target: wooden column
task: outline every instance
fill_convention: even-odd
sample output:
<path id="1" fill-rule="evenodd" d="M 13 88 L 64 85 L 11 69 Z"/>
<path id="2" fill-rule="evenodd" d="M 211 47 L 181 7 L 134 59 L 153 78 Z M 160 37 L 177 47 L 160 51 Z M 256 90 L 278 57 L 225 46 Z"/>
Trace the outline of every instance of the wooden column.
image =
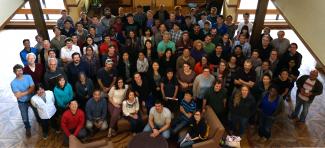
<path id="1" fill-rule="evenodd" d="M 251 42 L 252 47 L 257 47 L 258 43 L 259 45 L 258 41 L 260 41 L 260 35 L 264 27 L 264 23 L 265 17 L 267 10 L 267 8 L 269 0 L 259 0 L 258 2 L 256 11 L 255 16 L 255 20 L 253 25 L 252 34 L 250 40 L 250 44 Z"/>
<path id="2" fill-rule="evenodd" d="M 38 34 L 42 36 L 44 40 L 49 40 L 49 37 L 46 25 L 44 18 L 43 12 L 41 6 L 40 0 L 29 0 L 30 6 L 34 20 L 36 29 L 37 29 Z"/>

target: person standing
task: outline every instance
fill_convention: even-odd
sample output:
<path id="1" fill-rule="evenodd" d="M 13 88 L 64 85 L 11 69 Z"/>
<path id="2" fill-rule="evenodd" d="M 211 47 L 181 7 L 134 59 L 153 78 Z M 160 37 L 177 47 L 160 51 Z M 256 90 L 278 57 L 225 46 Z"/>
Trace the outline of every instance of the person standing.
<path id="1" fill-rule="evenodd" d="M 31 126 L 29 122 L 28 111 L 28 107 L 30 106 L 29 102 L 31 98 L 34 91 L 35 86 L 31 76 L 29 75 L 23 75 L 23 66 L 18 64 L 13 67 L 13 72 L 15 73 L 16 77 L 11 83 L 11 87 L 12 91 L 17 99 L 18 103 L 19 110 L 20 110 L 23 122 L 25 126 L 26 132 L 26 137 L 31 137 Z M 33 110 L 36 116 L 37 118 L 37 113 Z"/>
<path id="2" fill-rule="evenodd" d="M 58 134 L 59 128 L 59 127 L 56 120 L 56 113 L 55 100 L 53 92 L 49 90 L 45 90 L 44 86 L 40 83 L 36 85 L 35 89 L 35 93 L 36 93 L 31 99 L 31 104 L 36 108 L 41 119 L 41 125 L 43 134 L 42 136 L 45 141 L 48 137 L 49 131 L 49 125 L 57 131 Z"/>
<path id="3" fill-rule="evenodd" d="M 323 84 L 317 79 L 318 75 L 318 71 L 316 70 L 314 70 L 310 72 L 310 75 L 304 75 L 299 78 L 296 82 L 297 87 L 296 100 L 296 104 L 294 112 L 291 114 L 290 118 L 294 119 L 302 123 L 304 123 L 307 115 L 308 113 L 309 108 L 315 97 L 316 96 L 322 94 L 323 90 Z M 300 111 L 301 107 L 303 107 L 303 109 L 300 115 L 300 118 L 298 118 L 298 115 Z"/>

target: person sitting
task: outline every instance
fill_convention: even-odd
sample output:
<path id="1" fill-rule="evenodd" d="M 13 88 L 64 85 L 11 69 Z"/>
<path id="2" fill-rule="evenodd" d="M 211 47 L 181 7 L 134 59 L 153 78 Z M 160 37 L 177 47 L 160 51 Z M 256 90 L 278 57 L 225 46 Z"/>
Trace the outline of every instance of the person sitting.
<path id="1" fill-rule="evenodd" d="M 196 104 L 194 100 L 193 99 L 192 93 L 190 91 L 186 91 L 184 95 L 184 99 L 181 101 L 179 111 L 180 109 L 180 114 L 173 124 L 171 130 L 172 130 L 172 134 L 176 134 L 181 130 L 187 126 L 190 122 L 196 110 Z"/>
<path id="2" fill-rule="evenodd" d="M 139 113 L 139 108 L 140 104 L 138 99 L 134 91 L 130 89 L 129 89 L 126 94 L 126 98 L 122 103 L 122 109 L 124 117 L 125 118 L 128 120 L 131 126 L 131 132 L 133 133 L 137 133 L 141 132 L 143 127 L 143 123 L 140 112 Z"/>
<path id="3" fill-rule="evenodd" d="M 180 148 L 184 148 L 191 147 L 193 144 L 201 142 L 207 139 L 208 130 L 208 126 L 204 118 L 203 119 L 200 111 L 196 111 L 194 114 L 194 119 L 190 122 L 189 129 L 186 134 L 185 137 L 181 138 L 180 138 L 179 142 L 180 144 Z"/>
<path id="4" fill-rule="evenodd" d="M 41 125 L 43 134 L 42 136 L 45 141 L 48 137 L 49 129 L 49 123 L 57 132 L 59 131 L 59 127 L 56 120 L 56 108 L 54 104 L 55 102 L 55 100 L 53 92 L 49 90 L 45 90 L 44 86 L 40 83 L 35 86 L 35 93 L 36 93 L 31 99 L 31 104 L 36 108 L 41 119 Z"/>
<path id="5" fill-rule="evenodd" d="M 61 127 L 64 132 L 64 136 L 63 145 L 68 145 L 69 139 L 69 137 L 73 135 L 78 138 L 81 139 L 85 138 L 87 133 L 85 129 L 84 130 L 85 117 L 84 112 L 80 109 L 78 109 L 78 104 L 76 100 L 72 100 L 69 104 L 69 109 L 64 112 L 61 119 Z"/>
<path id="6" fill-rule="evenodd" d="M 125 84 L 123 78 L 118 78 L 115 84 L 110 90 L 108 94 L 109 101 L 108 104 L 110 116 L 110 120 L 108 133 L 108 137 L 115 136 L 116 134 L 115 130 L 112 128 L 115 128 L 115 126 L 120 117 L 120 114 L 122 110 L 122 106 L 121 105 L 123 100 L 124 100 L 126 92 L 128 88 L 128 85 Z"/>
<path id="7" fill-rule="evenodd" d="M 99 89 L 95 89 L 93 93 L 93 97 L 87 101 L 85 110 L 86 112 L 87 121 L 86 122 L 86 127 L 88 131 L 90 131 L 91 136 L 93 133 L 93 128 L 95 127 L 96 129 L 105 130 L 106 130 L 108 126 L 107 119 L 107 101 L 102 96 L 101 98 L 101 93 Z"/>
<path id="8" fill-rule="evenodd" d="M 163 107 L 162 103 L 158 100 L 156 100 L 155 105 L 155 106 L 150 109 L 149 115 L 149 119 L 148 123 L 145 127 L 143 131 L 146 132 L 151 132 L 150 136 L 154 138 L 160 135 L 161 133 L 162 137 L 163 137 L 167 139 L 170 137 L 170 129 L 171 117 L 171 113 L 169 109 L 165 107 Z"/>

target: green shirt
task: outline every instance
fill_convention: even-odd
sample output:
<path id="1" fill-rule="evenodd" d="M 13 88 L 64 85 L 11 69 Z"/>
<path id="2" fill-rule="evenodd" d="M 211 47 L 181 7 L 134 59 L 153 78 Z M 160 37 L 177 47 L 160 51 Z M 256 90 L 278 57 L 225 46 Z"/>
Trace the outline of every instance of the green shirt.
<path id="1" fill-rule="evenodd" d="M 168 41 L 166 44 L 164 41 L 160 41 L 157 47 L 157 52 L 164 53 L 165 53 L 165 52 L 167 48 L 171 48 L 173 53 L 176 51 L 175 43 L 171 41 Z"/>
<path id="2" fill-rule="evenodd" d="M 213 85 L 205 94 L 204 99 L 206 99 L 207 103 L 207 105 L 210 105 L 216 114 L 217 115 L 224 113 L 225 109 L 224 102 L 227 98 L 227 93 L 226 89 L 222 88 L 219 92 L 215 92 L 214 90 L 214 86 Z"/>
<path id="3" fill-rule="evenodd" d="M 207 43 L 209 44 L 205 44 L 204 49 L 204 51 L 208 54 L 212 53 L 215 49 L 215 44 L 213 43 Z"/>

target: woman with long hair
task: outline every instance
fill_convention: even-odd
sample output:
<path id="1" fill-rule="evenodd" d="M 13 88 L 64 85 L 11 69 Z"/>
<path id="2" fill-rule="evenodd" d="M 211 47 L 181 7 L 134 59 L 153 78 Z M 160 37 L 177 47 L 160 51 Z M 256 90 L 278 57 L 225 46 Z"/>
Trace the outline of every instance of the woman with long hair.
<path id="1" fill-rule="evenodd" d="M 126 98 L 122 103 L 122 109 L 124 118 L 126 118 L 129 122 L 131 126 L 131 131 L 133 134 L 141 132 L 143 128 L 143 123 L 140 112 L 139 113 L 140 106 L 138 98 L 134 90 L 128 89 L 126 93 Z"/>
<path id="2" fill-rule="evenodd" d="M 158 59 L 158 54 L 154 46 L 154 45 L 151 40 L 146 40 L 144 44 L 144 46 L 143 51 L 147 59 L 148 59 L 149 65 L 152 65 L 153 61 Z"/>
<path id="3" fill-rule="evenodd" d="M 82 57 L 82 60 L 86 62 L 87 64 L 90 76 L 91 79 L 95 82 L 97 81 L 96 76 L 97 72 L 100 67 L 100 61 L 98 55 L 94 53 L 93 47 L 91 46 L 87 46 L 84 54 Z"/>
<path id="4" fill-rule="evenodd" d="M 88 46 L 91 46 L 92 47 L 95 54 L 98 55 L 99 53 L 97 44 L 95 44 L 94 39 L 90 36 L 88 36 L 85 41 L 85 43 L 84 43 L 82 52 L 84 56 L 86 54 L 86 50 Z"/>
<path id="5" fill-rule="evenodd" d="M 213 72 L 213 65 L 211 65 L 208 61 L 208 59 L 206 55 L 204 55 L 199 62 L 197 62 L 194 68 L 195 73 L 198 75 L 202 73 L 203 72 L 203 68 L 205 67 L 209 67 L 211 72 L 212 70 Z"/>
<path id="6" fill-rule="evenodd" d="M 108 137 L 114 136 L 116 135 L 115 126 L 120 117 L 120 114 L 122 110 L 122 101 L 124 100 L 128 86 L 129 85 L 125 84 L 123 78 L 118 78 L 115 84 L 110 90 L 108 94 L 109 101 L 108 102 L 108 108 L 110 115 L 110 120 L 109 124 Z"/>
<path id="7" fill-rule="evenodd" d="M 172 53 L 172 49 L 168 48 L 167 48 L 164 55 L 160 60 L 159 64 L 162 68 L 163 67 L 165 68 L 161 70 L 161 74 L 165 75 L 166 71 L 166 69 L 173 69 L 171 70 L 175 71 L 176 65 L 176 61 Z"/>
<path id="8" fill-rule="evenodd" d="M 231 127 L 230 126 L 231 131 L 234 134 L 239 135 L 239 136 L 243 134 L 248 123 L 249 118 L 253 115 L 255 110 L 256 110 L 255 100 L 253 96 L 250 93 L 250 89 L 248 86 L 244 85 L 243 87 L 242 85 L 240 91 L 235 92 L 231 100 L 230 101 L 229 107 L 230 111 L 230 115 Z M 239 128 L 236 127 L 240 126 L 239 127 Z"/>

